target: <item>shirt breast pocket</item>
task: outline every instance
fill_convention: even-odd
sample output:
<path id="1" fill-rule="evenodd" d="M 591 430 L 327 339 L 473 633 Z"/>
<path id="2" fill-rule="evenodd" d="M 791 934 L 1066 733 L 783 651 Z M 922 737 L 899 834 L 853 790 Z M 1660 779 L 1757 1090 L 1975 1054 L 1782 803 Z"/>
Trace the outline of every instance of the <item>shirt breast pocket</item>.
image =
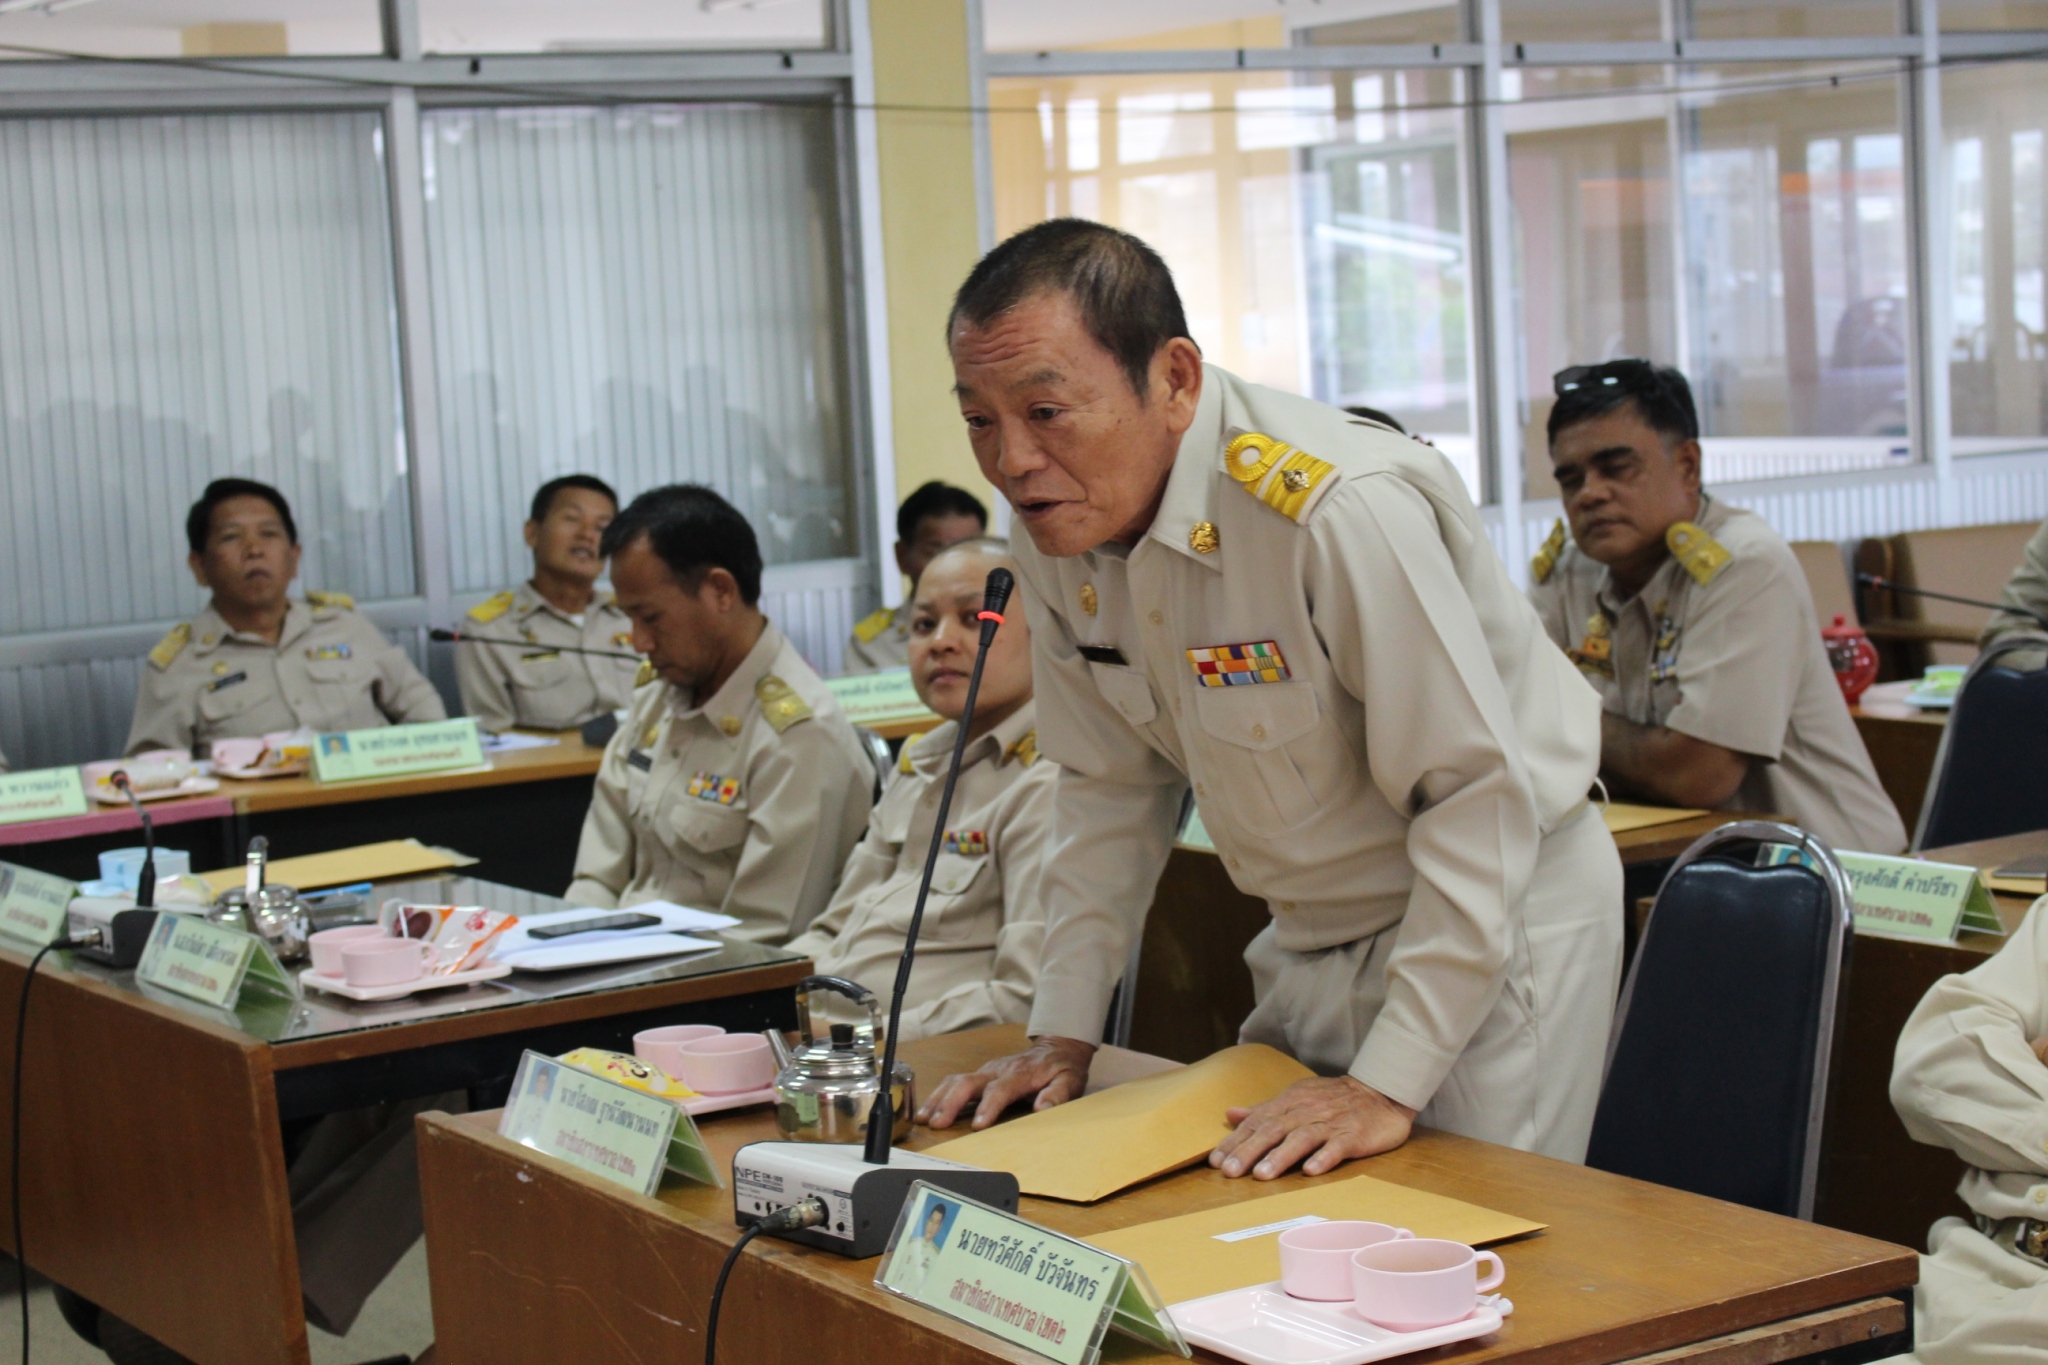
<path id="1" fill-rule="evenodd" d="M 686 796 L 674 809 L 670 818 L 670 825 L 680 843 L 699 854 L 714 855 L 733 850 L 743 843 L 750 829 L 746 811 Z"/>
<path id="2" fill-rule="evenodd" d="M 572 664 L 567 657 L 557 652 L 534 657 L 521 657 L 510 671 L 511 684 L 516 688 L 531 691 L 545 691 L 559 686 L 570 679 Z"/>
<path id="3" fill-rule="evenodd" d="M 1133 727 L 1149 724 L 1157 715 L 1157 702 L 1147 678 L 1141 671 L 1130 667 L 1111 664 L 1089 663 L 1099 693 Z"/>
<path id="4" fill-rule="evenodd" d="M 198 710 L 201 717 L 210 724 L 226 723 L 255 708 L 263 698 L 263 690 L 248 679 L 220 688 L 209 687 L 199 693 Z"/>
<path id="5" fill-rule="evenodd" d="M 1307 738 L 1318 728 L 1319 707 L 1314 689 L 1305 682 L 1197 689 L 1195 711 L 1217 765 L 1207 785 L 1213 789 L 1204 800 L 1222 802 L 1235 820 L 1253 832 L 1276 833 L 1299 826 L 1316 812 L 1320 805 L 1306 777 L 1288 747 Z"/>
<path id="6" fill-rule="evenodd" d="M 992 886 L 994 874 L 985 871 L 991 855 L 970 856 L 942 852 L 935 865 L 932 883 L 932 896 L 927 905 L 927 920 L 923 928 L 936 941 L 953 941 L 972 935 L 975 925 L 974 907 L 982 897 L 977 887 Z"/>

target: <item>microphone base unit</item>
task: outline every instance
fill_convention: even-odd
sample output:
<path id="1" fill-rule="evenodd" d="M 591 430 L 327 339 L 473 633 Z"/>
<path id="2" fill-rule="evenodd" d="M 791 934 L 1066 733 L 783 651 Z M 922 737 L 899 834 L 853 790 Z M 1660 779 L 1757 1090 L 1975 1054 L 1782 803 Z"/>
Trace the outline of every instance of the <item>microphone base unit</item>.
<path id="1" fill-rule="evenodd" d="M 159 913 L 158 909 L 138 909 L 125 897 L 76 897 L 67 906 L 66 935 L 74 938 L 96 930 L 99 934 L 99 943 L 74 950 L 81 958 L 118 969 L 130 969 L 137 965 Z"/>
<path id="2" fill-rule="evenodd" d="M 1010 1213 L 1017 1211 L 1020 1187 L 1013 1173 L 986 1170 L 913 1152 L 893 1150 L 888 1165 L 869 1164 L 860 1145 L 795 1142 L 760 1142 L 743 1147 L 735 1154 L 733 1194 L 736 1226 L 748 1229 L 763 1219 L 812 1195 L 822 1200 L 828 1212 L 822 1225 L 776 1233 L 785 1240 L 861 1260 L 883 1253 L 913 1181 L 922 1181 Z"/>

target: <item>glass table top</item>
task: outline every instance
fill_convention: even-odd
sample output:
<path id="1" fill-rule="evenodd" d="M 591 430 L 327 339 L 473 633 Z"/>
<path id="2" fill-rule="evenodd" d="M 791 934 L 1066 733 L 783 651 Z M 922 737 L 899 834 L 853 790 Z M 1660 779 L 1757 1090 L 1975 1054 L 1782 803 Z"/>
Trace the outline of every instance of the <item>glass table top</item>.
<path id="1" fill-rule="evenodd" d="M 801 961 L 800 955 L 739 940 L 725 940 L 718 950 L 553 972 L 516 971 L 498 980 L 427 992 L 384 1002 L 357 1002 L 307 987 L 299 1001 L 247 988 L 233 1010 L 216 1009 L 137 981 L 133 971 L 118 971 L 70 953 L 54 954 L 66 970 L 238 1030 L 267 1043 L 283 1044 L 499 1008 L 707 976 L 765 965 Z M 555 897 L 467 877 L 434 877 L 378 885 L 370 905 L 394 898 L 422 904 L 478 905 L 523 916 L 566 908 L 569 903 Z M 717 937 L 696 930 L 695 937 Z M 302 966 L 288 967 L 295 976 Z"/>

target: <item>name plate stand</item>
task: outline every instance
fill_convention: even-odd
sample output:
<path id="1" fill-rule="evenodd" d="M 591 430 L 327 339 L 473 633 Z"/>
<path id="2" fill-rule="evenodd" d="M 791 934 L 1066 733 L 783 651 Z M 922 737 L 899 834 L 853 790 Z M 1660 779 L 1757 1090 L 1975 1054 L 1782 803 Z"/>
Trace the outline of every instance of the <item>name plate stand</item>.
<path id="1" fill-rule="evenodd" d="M 313 742 L 314 779 L 322 783 L 481 767 L 486 763 L 475 718 L 465 717 L 454 720 L 319 734 Z"/>
<path id="2" fill-rule="evenodd" d="M 833 693 L 851 724 L 868 725 L 921 719 L 933 715 L 917 694 L 907 666 L 868 674 L 849 675 L 826 680 L 826 685 Z"/>
<path id="3" fill-rule="evenodd" d="M 2005 930 L 1979 868 L 1854 852 L 1836 855 L 1852 882 L 1856 932 L 1952 944 L 1962 928 L 2003 937 Z"/>
<path id="4" fill-rule="evenodd" d="M 64 767 L 0 774 L 0 825 L 84 815 L 88 809 L 86 796 L 77 767 Z"/>
<path id="5" fill-rule="evenodd" d="M 75 883 L 31 869 L 0 862 L 0 934 L 40 947 L 62 936 L 67 926 L 67 906 L 78 890 Z"/>
<path id="6" fill-rule="evenodd" d="M 1140 1265 L 920 1180 L 912 1184 L 874 1280 L 875 1286 L 1065 1365 L 1096 1365 L 1105 1333 L 1111 1328 L 1184 1359 L 1192 1354 Z"/>
<path id="7" fill-rule="evenodd" d="M 671 1102 L 529 1050 L 523 1056 L 498 1127 L 498 1134 L 649 1197 L 659 1188 L 664 1169 L 722 1189 L 723 1181 L 693 1119 Z"/>
<path id="8" fill-rule="evenodd" d="M 268 945 L 252 935 L 226 926 L 213 924 L 195 915 L 160 912 L 135 970 L 138 981 L 219 1009 L 230 1009 L 246 987 L 295 999 L 301 996 L 300 982 L 283 968 Z"/>

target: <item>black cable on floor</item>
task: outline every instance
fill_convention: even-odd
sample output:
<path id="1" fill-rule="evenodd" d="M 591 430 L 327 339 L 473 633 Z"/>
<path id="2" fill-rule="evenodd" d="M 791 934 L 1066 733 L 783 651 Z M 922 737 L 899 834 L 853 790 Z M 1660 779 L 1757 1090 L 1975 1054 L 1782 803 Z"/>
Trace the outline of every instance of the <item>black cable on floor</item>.
<path id="1" fill-rule="evenodd" d="M 29 1287 L 21 1207 L 21 1119 L 26 1018 L 32 980 L 44 957 L 55 948 L 76 946 L 69 939 L 58 939 L 39 949 L 31 959 L 24 980 L 18 1005 L 12 1081 L 10 1162 L 10 1196 L 13 1242 L 17 1267 L 17 1282 L 21 1319 L 21 1365 L 29 1365 L 30 1353 Z"/>

